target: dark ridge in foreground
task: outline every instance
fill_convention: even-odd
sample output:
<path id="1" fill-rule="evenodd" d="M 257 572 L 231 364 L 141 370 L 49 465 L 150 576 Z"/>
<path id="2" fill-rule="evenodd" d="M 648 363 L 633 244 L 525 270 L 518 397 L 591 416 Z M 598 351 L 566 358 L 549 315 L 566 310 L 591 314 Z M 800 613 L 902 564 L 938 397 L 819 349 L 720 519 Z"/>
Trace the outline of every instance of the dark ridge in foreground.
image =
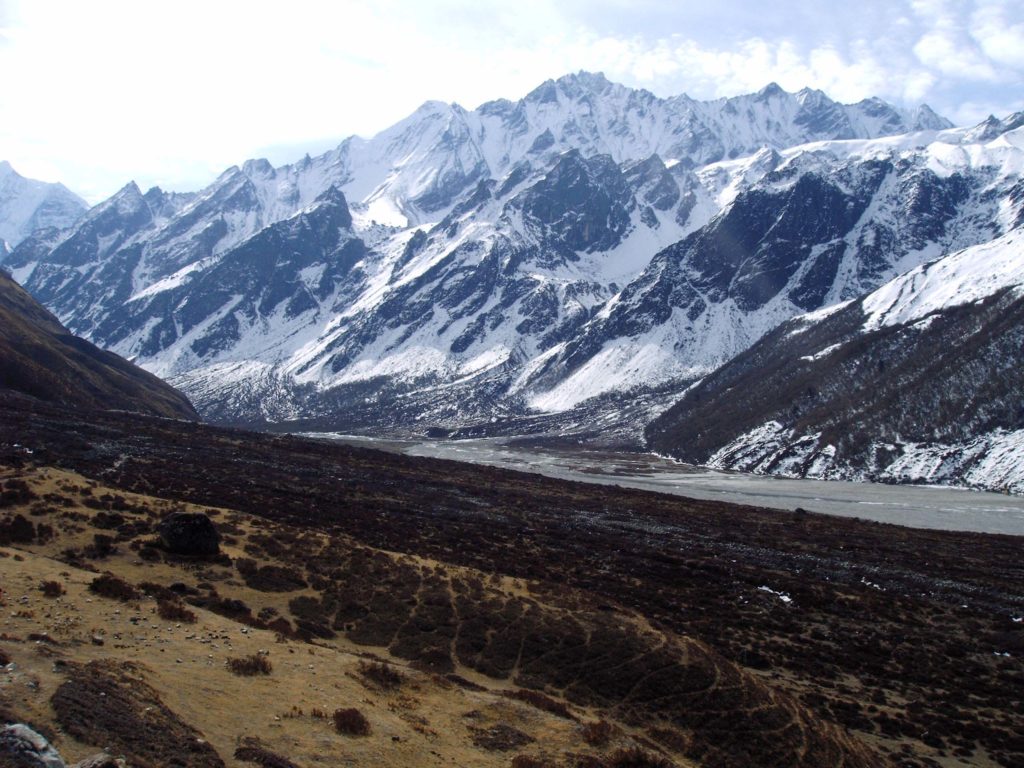
<path id="1" fill-rule="evenodd" d="M 0 269 L 0 389 L 9 389 L 69 407 L 92 409 L 119 409 L 179 419 L 197 419 L 198 416 L 185 396 L 156 377 L 115 354 L 103 350 L 71 333 L 48 311 L 19 286 L 7 273 Z"/>
<path id="2" fill-rule="evenodd" d="M 249 512 L 287 527 L 349 537 L 368 546 L 531 580 L 554 595 L 568 588 L 590 596 L 596 611 L 636 611 L 659 633 L 668 633 L 719 659 L 725 685 L 715 696 L 671 684 L 672 674 L 650 647 L 618 656 L 602 688 L 591 679 L 588 689 L 614 706 L 637 706 L 636 717 L 664 717 L 701 735 L 691 756 L 703 765 L 867 765 L 936 766 L 948 758 L 966 758 L 978 765 L 1019 765 L 1023 758 L 1024 627 L 1013 619 L 1024 614 L 1024 577 L 1019 538 L 916 530 L 802 513 L 784 513 L 548 479 L 499 469 L 402 456 L 286 436 L 255 434 L 113 413 L 82 419 L 59 409 L 0 395 L 0 462 L 63 466 L 125 490 Z M 437 633 L 416 634 L 392 652 L 421 653 L 442 671 L 454 658 L 483 666 L 495 657 L 485 638 L 509 636 L 525 650 L 528 637 L 518 638 L 517 610 L 470 599 L 485 619 L 479 648 L 434 642 Z M 342 631 L 359 631 L 364 615 L 388 617 L 388 611 L 369 597 L 363 608 L 324 600 L 308 609 Z M 515 682 L 571 696 L 588 673 L 567 665 L 560 680 L 557 663 L 537 678 L 519 676 Z M 433 627 L 447 615 L 464 616 L 472 590 L 436 589 L 428 604 Z M 541 630 L 542 645 L 577 661 L 572 630 L 555 622 Z M 879 758 L 829 723 L 838 724 L 889 756 Z M 372 623 L 363 628 L 399 642 L 402 638 Z M 639 691 L 615 690 L 625 680 L 644 681 Z M 687 707 L 679 697 L 681 690 L 697 705 Z"/>

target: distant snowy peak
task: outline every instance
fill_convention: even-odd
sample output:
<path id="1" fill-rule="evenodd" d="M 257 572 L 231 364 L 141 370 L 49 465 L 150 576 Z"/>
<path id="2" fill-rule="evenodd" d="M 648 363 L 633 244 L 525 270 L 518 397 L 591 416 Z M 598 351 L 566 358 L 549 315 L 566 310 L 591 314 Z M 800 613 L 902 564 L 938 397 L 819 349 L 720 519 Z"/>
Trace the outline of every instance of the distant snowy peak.
<path id="1" fill-rule="evenodd" d="M 585 156 L 608 155 L 618 164 L 640 161 L 653 155 L 691 167 L 750 154 L 764 147 L 780 149 L 814 141 L 873 138 L 915 131 L 948 129 L 952 125 L 924 106 L 912 111 L 898 109 L 874 98 L 850 106 L 836 103 L 819 91 L 805 90 L 793 95 L 772 84 L 756 94 L 703 102 L 684 96 L 662 99 L 649 92 L 612 83 L 602 75 L 583 72 L 544 82 L 519 101 L 495 100 L 470 111 L 458 105 L 429 101 L 404 120 L 369 139 L 349 138 L 335 150 L 302 163 L 301 171 L 336 182 L 357 210 L 375 211 L 373 220 L 402 227 L 437 220 L 459 196 L 484 179 L 501 180 L 524 163 L 541 167 L 565 151 L 576 150 Z M 295 166 L 278 170 L 293 174 Z"/>
<path id="2" fill-rule="evenodd" d="M 47 228 L 63 229 L 74 223 L 89 208 L 84 201 L 61 184 L 43 182 L 25 178 L 18 174 L 7 161 L 0 161 L 0 242 L 6 242 L 12 249 L 34 231 Z M 9 249 L 0 244 L 0 261 Z"/>

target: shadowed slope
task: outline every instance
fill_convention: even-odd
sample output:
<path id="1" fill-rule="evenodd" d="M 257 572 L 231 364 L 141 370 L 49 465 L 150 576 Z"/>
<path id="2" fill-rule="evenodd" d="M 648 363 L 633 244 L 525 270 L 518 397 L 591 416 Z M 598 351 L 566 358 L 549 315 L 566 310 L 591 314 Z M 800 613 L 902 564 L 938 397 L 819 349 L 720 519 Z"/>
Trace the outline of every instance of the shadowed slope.
<path id="1" fill-rule="evenodd" d="M 40 305 L 0 269 L 0 388 L 12 389 L 41 399 L 68 406 L 92 409 L 117 409 L 175 418 L 196 419 L 197 415 L 186 398 L 161 380 L 118 356 L 70 334 L 55 317 Z"/>

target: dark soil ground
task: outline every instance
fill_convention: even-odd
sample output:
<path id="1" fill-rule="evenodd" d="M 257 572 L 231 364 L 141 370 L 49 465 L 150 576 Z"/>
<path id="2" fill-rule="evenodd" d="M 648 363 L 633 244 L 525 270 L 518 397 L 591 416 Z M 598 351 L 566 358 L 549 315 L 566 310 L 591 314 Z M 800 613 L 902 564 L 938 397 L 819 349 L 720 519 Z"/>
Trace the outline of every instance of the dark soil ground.
<path id="1" fill-rule="evenodd" d="M 460 665 L 574 702 L 612 707 L 625 720 L 651 719 L 652 729 L 677 727 L 704 736 L 681 747 L 686 756 L 709 765 L 872 765 L 870 755 L 824 726 L 833 722 L 881 750 L 896 765 L 1024 765 L 1024 622 L 1024 542 L 1020 538 L 925 531 L 801 513 L 787 513 L 560 481 L 491 468 L 401 456 L 284 436 L 255 434 L 117 413 L 73 414 L 16 396 L 0 395 L 0 465 L 58 465 L 127 491 L 243 511 L 274 521 L 272 533 L 250 542 L 253 556 L 272 565 L 235 564 L 252 588 L 283 592 L 308 582 L 320 597 L 293 600 L 291 630 L 312 637 L 341 633 L 443 674 Z M 309 529 L 364 545 L 532 581 L 532 590 L 560 609 L 558 621 L 526 600 L 498 599 L 481 585 L 394 567 L 354 546 L 334 558 L 301 546 Z M 648 621 L 656 636 L 680 638 L 678 649 L 667 649 L 616 627 L 624 611 L 635 611 Z M 23 526 L 0 508 L 0 535 L 24 536 Z M 98 501 L 112 527 L 118 527 L 116 500 Z M 12 485 L 2 496 L 17 505 L 18 486 Z M 682 663 L 704 653 L 708 663 Z"/>

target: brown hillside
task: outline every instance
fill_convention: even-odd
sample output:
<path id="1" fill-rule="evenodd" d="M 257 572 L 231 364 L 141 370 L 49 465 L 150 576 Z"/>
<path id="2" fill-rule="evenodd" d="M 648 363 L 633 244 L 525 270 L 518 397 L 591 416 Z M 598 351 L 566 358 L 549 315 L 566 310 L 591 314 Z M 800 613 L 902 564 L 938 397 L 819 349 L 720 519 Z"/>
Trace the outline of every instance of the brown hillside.
<path id="1" fill-rule="evenodd" d="M 47 401 L 71 407 L 94 409 L 118 409 L 174 418 L 194 419 L 198 417 L 188 400 L 180 393 L 154 376 L 112 353 L 107 352 L 72 334 L 0 268 L 0 389 L 10 389 Z"/>

